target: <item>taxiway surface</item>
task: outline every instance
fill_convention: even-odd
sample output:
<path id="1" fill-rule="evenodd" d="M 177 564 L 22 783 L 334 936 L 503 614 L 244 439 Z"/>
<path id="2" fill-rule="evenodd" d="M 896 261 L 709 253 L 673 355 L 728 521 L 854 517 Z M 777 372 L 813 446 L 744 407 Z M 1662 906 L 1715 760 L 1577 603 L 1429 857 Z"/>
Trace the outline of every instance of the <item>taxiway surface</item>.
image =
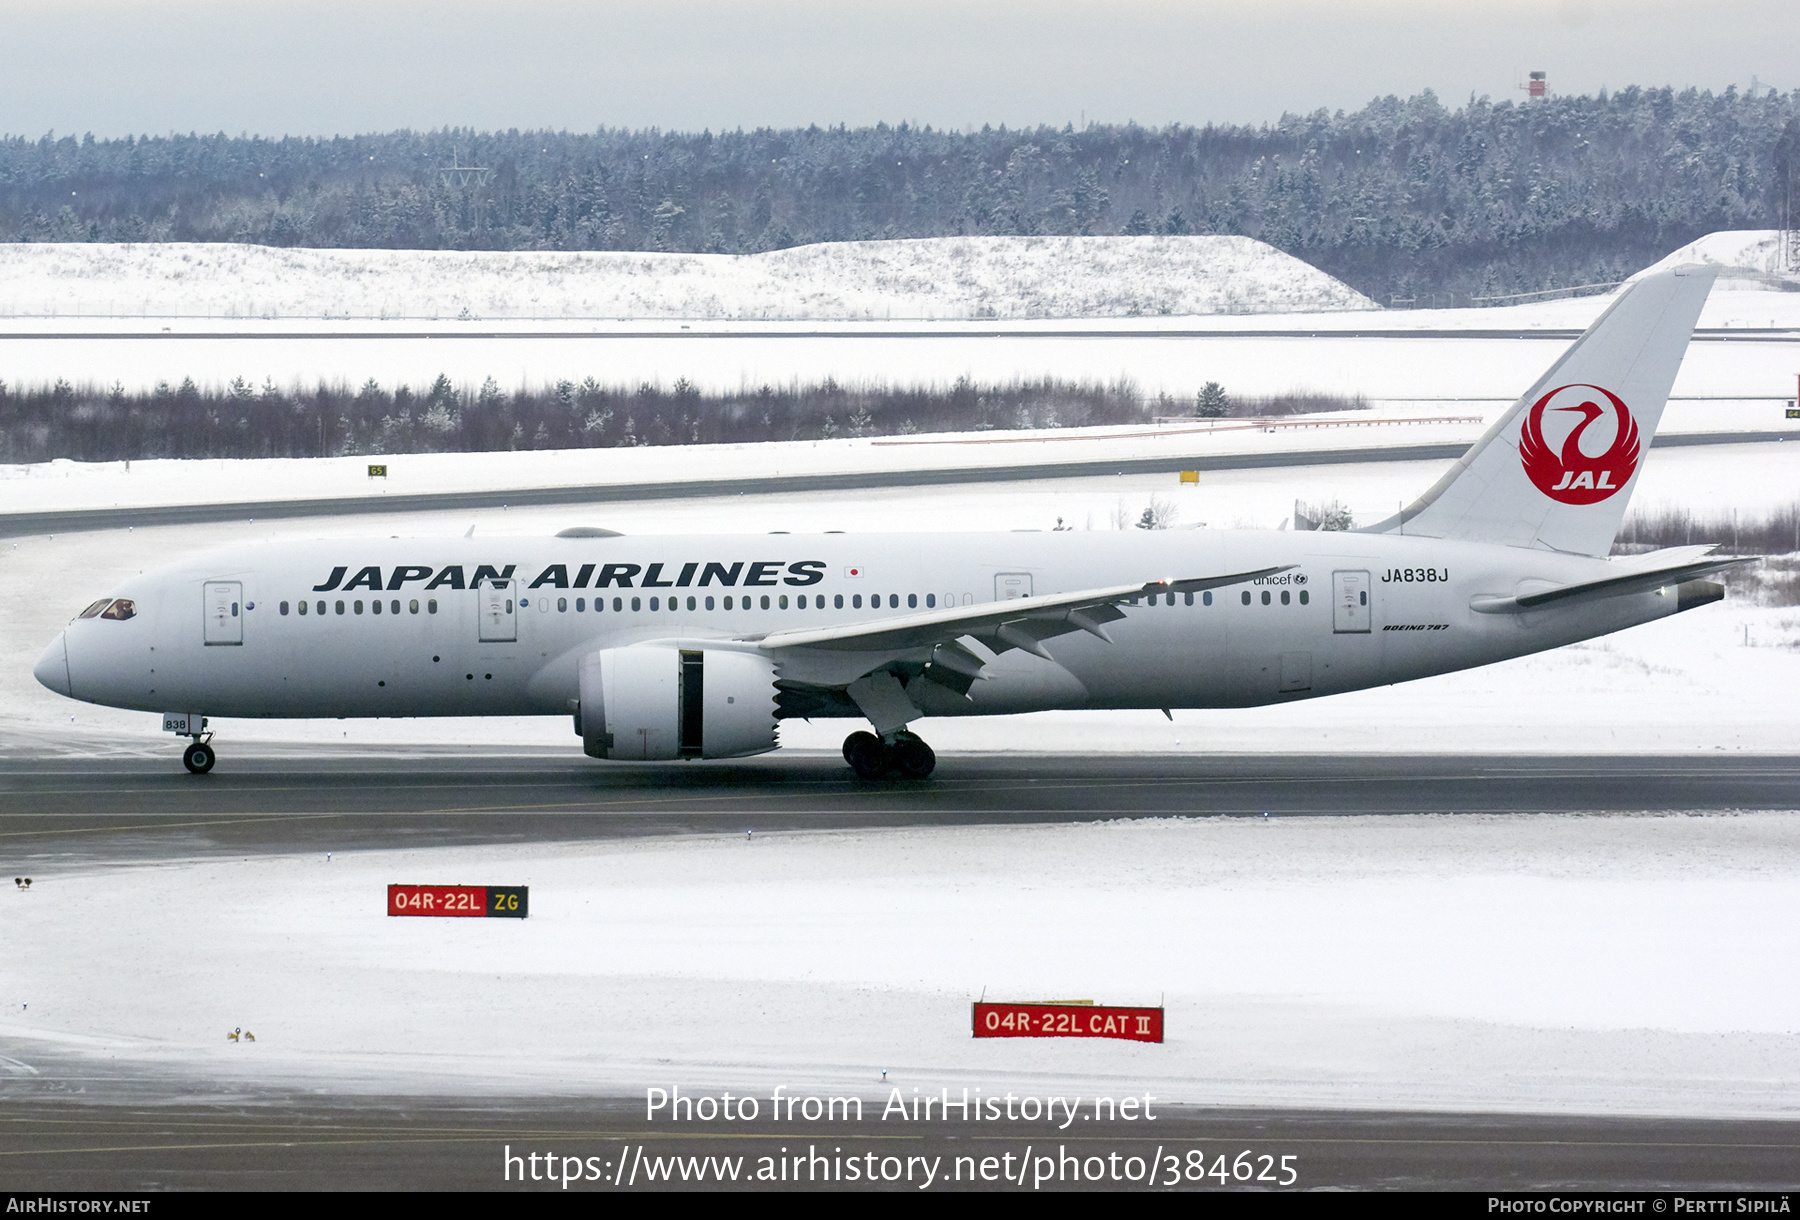
<path id="1" fill-rule="evenodd" d="M 1786 810 L 1800 808 L 1800 756 L 1697 755 L 1517 758 L 1504 756 L 1168 755 L 1081 757 L 1019 754 L 946 756 L 929 782 L 861 782 L 832 754 L 792 752 L 733 762 L 599 765 L 575 753 L 357 750 L 234 757 L 227 743 L 218 769 L 204 777 L 187 775 L 176 758 L 60 759 L 16 757 L 0 760 L 0 860 L 21 865 L 47 859 L 111 862 L 223 854 L 571 841 L 657 834 L 1059 822 L 1141 817 Z"/>

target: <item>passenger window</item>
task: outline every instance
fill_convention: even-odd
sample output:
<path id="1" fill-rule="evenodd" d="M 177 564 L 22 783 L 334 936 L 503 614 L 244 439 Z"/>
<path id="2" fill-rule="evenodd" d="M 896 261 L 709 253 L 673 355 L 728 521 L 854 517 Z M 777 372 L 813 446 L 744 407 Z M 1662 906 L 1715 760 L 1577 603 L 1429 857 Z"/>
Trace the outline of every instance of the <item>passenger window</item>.
<path id="1" fill-rule="evenodd" d="M 279 614 L 286 617 L 289 613 L 289 603 L 285 601 L 279 602 Z"/>
<path id="2" fill-rule="evenodd" d="M 392 599 L 390 603 L 390 612 L 397 615 L 400 611 L 400 603 L 398 599 Z"/>
<path id="3" fill-rule="evenodd" d="M 789 605 L 789 600 L 787 595 L 781 595 L 778 599 L 778 608 L 785 610 Z"/>
<path id="4" fill-rule="evenodd" d="M 239 605 L 236 601 L 231 604 L 231 613 L 232 617 L 239 617 Z"/>
<path id="5" fill-rule="evenodd" d="M 1251 605 L 1251 595 L 1249 591 L 1244 591 L 1241 595 L 1242 604 L 1246 606 Z"/>
<path id="6" fill-rule="evenodd" d="M 1205 591 L 1202 596 L 1202 604 L 1205 606 L 1211 606 L 1213 603 L 1213 595 L 1211 591 Z"/>
<path id="7" fill-rule="evenodd" d="M 307 615 L 309 610 L 309 603 L 303 600 L 297 603 L 298 613 L 303 616 Z"/>
<path id="8" fill-rule="evenodd" d="M 770 599 L 768 595 L 761 595 L 760 600 L 760 605 L 762 609 L 766 610 L 770 608 Z"/>
<path id="9" fill-rule="evenodd" d="M 104 598 L 93 603 L 76 617 L 84 619 L 96 617 L 111 603 L 112 598 Z"/>
<path id="10" fill-rule="evenodd" d="M 687 609 L 691 611 L 697 609 L 697 604 L 695 596 L 688 596 L 686 600 Z"/>
<path id="11" fill-rule="evenodd" d="M 510 614 L 514 612 L 514 606 L 513 599 L 509 598 L 505 600 L 505 613 Z"/>
<path id="12" fill-rule="evenodd" d="M 612 608 L 615 613 L 623 611 L 623 599 L 619 597 L 614 597 Z"/>
<path id="13" fill-rule="evenodd" d="M 372 613 L 377 615 L 381 614 L 383 609 L 380 599 L 375 599 L 372 603 Z M 358 605 L 359 613 L 361 604 L 359 601 Z"/>
<path id="14" fill-rule="evenodd" d="M 917 594 L 907 594 L 907 602 L 908 608 L 917 608 L 918 600 Z"/>
<path id="15" fill-rule="evenodd" d="M 833 603 L 836 609 L 842 609 L 844 605 L 843 595 L 834 595 Z"/>
<path id="16" fill-rule="evenodd" d="M 326 604 L 323 600 L 319 600 L 316 604 L 316 613 L 322 616 L 326 613 Z M 337 613 L 343 613 L 343 602 L 337 603 Z"/>
<path id="17" fill-rule="evenodd" d="M 1191 591 L 1184 593 L 1184 605 L 1190 607 L 1194 605 L 1194 595 Z"/>
<path id="18" fill-rule="evenodd" d="M 707 596 L 704 601 L 704 606 L 707 611 L 711 611 L 715 609 L 715 599 L 711 596 Z"/>
<path id="19" fill-rule="evenodd" d="M 926 594 L 926 605 L 928 609 L 936 607 L 936 594 Z"/>
<path id="20" fill-rule="evenodd" d="M 899 606 L 899 596 L 896 594 L 890 594 L 888 597 L 888 607 L 896 610 Z"/>
<path id="21" fill-rule="evenodd" d="M 660 610 L 660 598 L 652 596 L 649 600 L 649 610 L 653 612 Z"/>
<path id="22" fill-rule="evenodd" d="M 557 608 L 559 613 L 567 612 L 568 604 L 566 597 L 559 597 L 557 600 Z"/>
<path id="23" fill-rule="evenodd" d="M 858 594 L 853 595 L 852 602 L 853 608 L 859 609 L 862 608 L 862 595 Z"/>
<path id="24" fill-rule="evenodd" d="M 1302 605 L 1307 605 L 1309 601 L 1309 592 L 1306 590 L 1301 590 L 1299 594 L 1299 603 Z"/>
<path id="25" fill-rule="evenodd" d="M 637 597 L 633 597 L 631 600 L 631 610 L 635 613 L 641 611 L 641 600 Z"/>
<path id="26" fill-rule="evenodd" d="M 127 620 L 135 617 L 135 603 L 129 599 L 118 599 L 105 609 L 101 617 L 114 620 Z"/>
<path id="27" fill-rule="evenodd" d="M 361 599 L 353 601 L 353 610 L 355 614 L 359 615 L 364 612 L 364 603 Z"/>
<path id="28" fill-rule="evenodd" d="M 807 608 L 808 600 L 806 595 L 798 595 L 796 601 L 796 608 L 801 609 Z"/>
<path id="29" fill-rule="evenodd" d="M 585 611 L 586 607 L 585 600 L 584 598 L 577 598 L 575 604 L 575 608 L 578 613 Z"/>
<path id="30" fill-rule="evenodd" d="M 1261 603 L 1266 606 L 1271 604 L 1271 593 L 1267 590 L 1263 590 L 1261 594 Z"/>
<path id="31" fill-rule="evenodd" d="M 1367 591 L 1359 591 L 1359 605 L 1367 605 Z"/>
<path id="32" fill-rule="evenodd" d="M 436 614 L 438 610 L 438 604 L 436 599 L 429 599 L 427 603 L 427 611 L 431 614 Z"/>
<path id="33" fill-rule="evenodd" d="M 1280 595 L 1280 600 L 1283 605 L 1289 605 L 1291 600 L 1289 591 L 1283 590 Z"/>

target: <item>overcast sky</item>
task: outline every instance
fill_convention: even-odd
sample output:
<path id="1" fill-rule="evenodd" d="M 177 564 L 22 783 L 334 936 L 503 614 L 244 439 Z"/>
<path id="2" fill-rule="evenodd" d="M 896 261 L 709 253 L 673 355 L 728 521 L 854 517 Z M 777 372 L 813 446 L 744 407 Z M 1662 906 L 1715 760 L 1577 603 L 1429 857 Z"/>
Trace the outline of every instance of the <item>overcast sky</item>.
<path id="1" fill-rule="evenodd" d="M 1432 88 L 1450 106 L 1477 94 L 1505 101 L 1530 69 L 1547 70 L 1553 91 L 1585 93 L 1629 84 L 1709 87 L 1800 86 L 1800 0 L 1695 3 L 1670 0 L 1389 0 L 1358 4 L 1337 0 L 1110 0 L 1101 4 L 1056 0 L 663 0 L 604 3 L 569 0 L 230 0 L 0 0 L 0 132 L 17 135 L 206 132 L 319 135 L 434 127 L 593 129 L 600 126 L 688 129 L 911 121 L 944 127 L 1133 120 L 1144 124 L 1271 121 L 1285 111 L 1358 108 L 1373 97 Z"/>

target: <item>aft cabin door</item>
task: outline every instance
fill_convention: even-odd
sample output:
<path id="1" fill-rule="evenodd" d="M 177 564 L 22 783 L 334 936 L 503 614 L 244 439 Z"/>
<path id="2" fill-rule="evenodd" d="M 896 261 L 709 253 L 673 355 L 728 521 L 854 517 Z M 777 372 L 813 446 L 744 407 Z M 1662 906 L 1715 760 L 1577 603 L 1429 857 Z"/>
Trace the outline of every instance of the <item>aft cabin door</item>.
<path id="1" fill-rule="evenodd" d="M 515 642 L 517 637 L 515 582 L 509 579 L 484 581 L 480 586 L 478 594 L 480 611 L 479 642 Z"/>
<path id="2" fill-rule="evenodd" d="M 241 582 L 205 582 L 204 589 L 205 623 L 204 628 L 204 644 L 208 646 L 221 645 L 241 645 L 243 641 L 242 630 L 243 617 L 242 586 Z"/>
<path id="3" fill-rule="evenodd" d="M 995 579 L 995 601 L 1005 601 L 1032 596 L 1032 577 L 1030 573 L 997 573 Z"/>
<path id="4" fill-rule="evenodd" d="M 1370 573 L 1366 571 L 1334 571 L 1333 576 L 1333 619 L 1334 633 L 1369 633 L 1371 629 L 1371 607 L 1372 585 Z"/>

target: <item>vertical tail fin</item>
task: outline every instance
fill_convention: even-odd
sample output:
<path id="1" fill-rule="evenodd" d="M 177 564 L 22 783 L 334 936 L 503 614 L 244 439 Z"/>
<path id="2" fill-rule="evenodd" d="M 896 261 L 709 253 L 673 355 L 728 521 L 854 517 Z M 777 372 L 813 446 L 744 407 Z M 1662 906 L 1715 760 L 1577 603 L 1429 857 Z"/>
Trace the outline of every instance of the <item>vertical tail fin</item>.
<path id="1" fill-rule="evenodd" d="M 1603 556 L 1609 553 L 1696 322 L 1718 269 L 1689 265 L 1645 276 L 1632 284 L 1436 484 L 1398 515 L 1368 528 L 1367 532 L 1416 534 Z"/>

